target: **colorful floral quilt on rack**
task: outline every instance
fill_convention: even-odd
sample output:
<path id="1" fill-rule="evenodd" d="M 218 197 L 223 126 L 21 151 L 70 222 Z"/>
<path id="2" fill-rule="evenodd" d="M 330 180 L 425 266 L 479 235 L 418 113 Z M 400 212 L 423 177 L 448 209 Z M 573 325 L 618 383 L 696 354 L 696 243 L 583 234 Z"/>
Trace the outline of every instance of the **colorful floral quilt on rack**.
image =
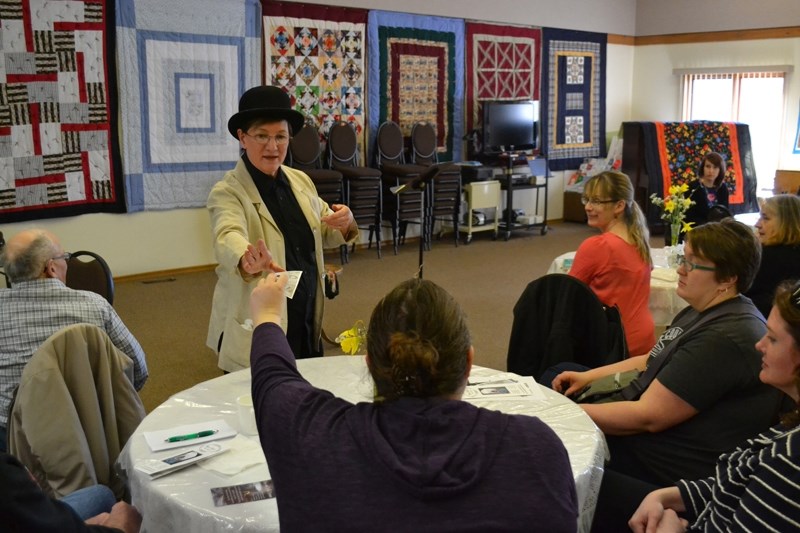
<path id="1" fill-rule="evenodd" d="M 607 34 L 544 28 L 542 39 L 542 122 L 543 152 L 547 156 L 551 170 L 576 169 L 586 159 L 605 156 L 606 56 Z"/>
<path id="2" fill-rule="evenodd" d="M 466 35 L 466 130 L 471 131 L 482 126 L 481 103 L 485 101 L 508 100 L 539 100 L 539 85 L 541 29 L 467 22 L 465 27 Z"/>
<path id="3" fill-rule="evenodd" d="M 227 121 L 238 109 L 239 96 L 248 88 L 261 83 L 259 61 L 261 50 L 261 9 L 257 0 L 118 0 L 118 53 L 120 69 L 120 92 L 125 181 L 128 209 L 132 211 L 204 206 L 211 187 L 229 170 L 233 168 L 238 157 L 238 142 L 228 132 Z M 204 33 L 189 33 L 186 29 L 202 27 Z M 196 17 L 202 17 L 202 23 L 190 23 Z"/>
<path id="4" fill-rule="evenodd" d="M 409 136 L 412 126 L 418 122 L 429 122 L 435 125 L 440 161 L 461 160 L 461 141 L 464 134 L 463 112 L 464 90 L 464 20 L 378 11 L 370 11 L 368 26 L 369 65 L 368 86 L 368 121 L 369 139 L 375 139 L 380 124 L 388 119 L 398 123 L 405 136 Z"/>
<path id="5" fill-rule="evenodd" d="M 124 207 L 117 135 L 114 48 L 114 2 L 105 0 L 33 3 L 26 0 L 11 0 L 2 2 L 2 30 L 0 96 L 0 223 L 68 216 L 97 212 L 123 212 Z"/>
<path id="6" fill-rule="evenodd" d="M 696 179 L 700 162 L 705 154 L 711 151 L 720 153 L 726 159 L 726 173 L 724 178 L 730 193 L 729 199 L 731 211 L 735 213 L 757 211 L 755 171 L 752 162 L 752 151 L 748 125 L 735 123 L 704 121 L 690 121 L 686 122 L 641 122 L 645 146 L 645 157 L 650 180 L 650 190 L 657 192 L 661 197 L 671 184 L 682 184 Z"/>
<path id="7" fill-rule="evenodd" d="M 296 109 L 312 119 L 324 141 L 330 126 L 339 121 L 349 122 L 355 127 L 359 141 L 362 163 L 365 158 L 365 121 L 364 82 L 366 78 L 364 59 L 366 52 L 364 48 L 367 14 L 365 10 L 276 2 L 263 0 L 264 24 L 265 31 L 264 70 L 268 84 L 281 86 L 289 93 Z"/>

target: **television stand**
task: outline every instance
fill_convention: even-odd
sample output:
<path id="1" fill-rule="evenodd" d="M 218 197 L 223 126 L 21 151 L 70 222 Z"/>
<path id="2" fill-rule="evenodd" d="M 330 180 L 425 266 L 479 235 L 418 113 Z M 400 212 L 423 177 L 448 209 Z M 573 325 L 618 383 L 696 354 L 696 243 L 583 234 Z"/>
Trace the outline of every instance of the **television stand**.
<path id="1" fill-rule="evenodd" d="M 548 228 L 547 224 L 548 186 L 549 175 L 546 158 L 539 158 L 543 163 L 542 167 L 544 178 L 544 184 L 538 184 L 536 175 L 530 175 L 525 179 L 514 179 L 514 162 L 521 154 L 512 151 L 502 155 L 507 160 L 504 169 L 504 176 L 501 182 L 501 188 L 506 190 L 506 208 L 500 223 L 500 228 L 503 232 L 504 241 L 508 241 L 514 229 L 523 229 L 540 228 L 541 235 L 546 235 Z M 536 189 L 536 204 L 534 221 L 539 219 L 539 198 L 540 190 L 544 188 L 544 207 L 541 222 L 524 223 L 514 220 L 513 213 L 513 204 L 514 190 Z"/>

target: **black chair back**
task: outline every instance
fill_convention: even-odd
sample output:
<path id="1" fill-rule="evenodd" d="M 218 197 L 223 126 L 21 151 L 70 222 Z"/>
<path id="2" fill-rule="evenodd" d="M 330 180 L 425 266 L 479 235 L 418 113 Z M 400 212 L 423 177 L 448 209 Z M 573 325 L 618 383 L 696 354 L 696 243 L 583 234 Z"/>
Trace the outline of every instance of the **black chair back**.
<path id="1" fill-rule="evenodd" d="M 405 164 L 404 145 L 404 140 L 402 132 L 398 124 L 392 121 L 386 121 L 380 125 L 377 134 L 377 149 L 376 154 L 378 167 L 388 163 L 390 164 L 401 165 Z"/>
<path id="2" fill-rule="evenodd" d="M 615 308 L 606 309 L 588 285 L 574 277 L 564 274 L 549 274 L 529 283 L 514 307 L 514 316 L 507 359 L 507 371 L 532 376 L 538 380 L 547 369 L 561 362 L 572 362 L 594 368 L 622 360 L 628 355 L 622 323 Z"/>
<path id="3" fill-rule="evenodd" d="M 423 165 L 430 165 L 438 163 L 438 155 L 436 151 L 436 133 L 433 125 L 427 122 L 421 122 L 414 125 L 411 132 L 412 163 Z"/>
<path id="4" fill-rule="evenodd" d="M 306 124 L 299 132 L 292 137 L 289 147 L 289 152 L 291 156 L 291 166 L 301 170 L 322 169 L 321 158 L 322 149 L 317 129 L 313 126 Z"/>
<path id="5" fill-rule="evenodd" d="M 355 131 L 352 125 L 341 120 L 328 130 L 327 144 L 328 162 L 330 168 L 340 172 L 344 175 L 345 197 L 345 202 L 350 208 L 359 227 L 369 228 L 368 247 L 372 245 L 373 235 L 376 239 L 377 254 L 381 258 L 381 230 L 380 226 L 382 214 L 382 194 L 381 171 L 370 167 L 359 166 L 358 155 L 358 144 Z"/>
<path id="6" fill-rule="evenodd" d="M 71 288 L 81 290 L 87 290 L 101 295 L 113 306 L 115 286 L 111 271 L 105 260 L 97 254 L 89 251 L 78 251 L 71 254 L 66 275 L 66 285 Z"/>
<path id="7" fill-rule="evenodd" d="M 355 167 L 359 166 L 358 157 L 358 144 L 356 134 L 352 126 L 346 122 L 338 122 L 329 128 L 327 146 L 331 168 L 335 168 L 339 166 L 346 166 Z"/>

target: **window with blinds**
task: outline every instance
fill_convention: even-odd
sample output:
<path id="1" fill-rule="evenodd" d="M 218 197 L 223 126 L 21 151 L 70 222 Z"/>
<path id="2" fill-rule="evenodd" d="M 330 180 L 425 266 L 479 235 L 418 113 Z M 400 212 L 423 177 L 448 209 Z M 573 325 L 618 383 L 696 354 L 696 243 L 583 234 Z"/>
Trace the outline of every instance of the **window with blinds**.
<path id="1" fill-rule="evenodd" d="M 778 68 L 774 70 L 733 72 L 713 71 L 709 72 L 693 71 L 680 72 L 682 80 L 682 120 L 707 120 L 741 122 L 749 125 L 759 192 L 772 190 L 775 171 L 778 166 L 784 119 L 784 80 L 787 69 Z"/>

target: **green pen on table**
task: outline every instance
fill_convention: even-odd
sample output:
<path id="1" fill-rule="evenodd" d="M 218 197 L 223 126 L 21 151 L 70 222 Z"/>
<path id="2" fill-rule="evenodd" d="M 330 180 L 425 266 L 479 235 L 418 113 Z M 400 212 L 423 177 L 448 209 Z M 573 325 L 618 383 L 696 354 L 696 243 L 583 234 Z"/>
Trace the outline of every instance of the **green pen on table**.
<path id="1" fill-rule="evenodd" d="M 213 435 L 219 431 L 217 430 L 205 430 L 195 433 L 175 436 L 167 438 L 164 442 L 172 443 L 206 437 Z"/>

